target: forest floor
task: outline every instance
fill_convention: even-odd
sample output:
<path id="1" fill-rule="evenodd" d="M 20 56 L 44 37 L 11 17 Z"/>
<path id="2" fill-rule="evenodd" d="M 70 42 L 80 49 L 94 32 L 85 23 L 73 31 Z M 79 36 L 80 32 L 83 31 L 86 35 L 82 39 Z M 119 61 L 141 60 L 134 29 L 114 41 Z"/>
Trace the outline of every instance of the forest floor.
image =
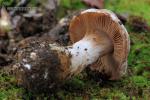
<path id="1" fill-rule="evenodd" d="M 34 99 L 39 100 L 149 100 L 150 98 L 150 31 L 145 29 L 145 27 L 143 27 L 143 23 L 141 26 L 140 20 L 141 21 L 146 25 L 149 27 L 150 23 L 150 1 L 148 0 L 106 0 L 104 9 L 109 9 L 120 15 L 127 17 L 125 24 L 126 27 L 129 33 L 131 42 L 131 46 L 130 53 L 128 59 L 128 66 L 127 73 L 121 80 L 117 81 L 102 81 L 96 77 L 90 76 L 87 75 L 86 70 L 67 82 L 66 83 L 66 84 L 55 93 L 53 94 L 49 94 L 50 96 L 42 94 L 37 96 L 38 95 L 34 96 L 30 93 L 23 89 L 23 88 L 16 85 L 15 77 L 9 74 L 5 71 L 3 69 L 0 69 L 0 100 L 30 100 Z M 64 17 L 64 15 L 71 13 L 72 11 L 89 8 L 88 7 L 78 0 L 71 2 L 68 0 L 61 0 L 60 6 L 58 10 L 57 15 L 58 19 Z M 31 5 L 34 4 L 34 2 L 31 2 Z"/>

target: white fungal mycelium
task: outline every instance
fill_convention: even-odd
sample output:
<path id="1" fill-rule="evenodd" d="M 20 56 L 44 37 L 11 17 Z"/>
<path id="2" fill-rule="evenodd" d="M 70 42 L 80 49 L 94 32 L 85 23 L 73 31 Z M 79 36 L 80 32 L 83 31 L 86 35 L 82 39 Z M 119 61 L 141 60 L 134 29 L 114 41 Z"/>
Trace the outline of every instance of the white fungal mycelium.
<path id="1" fill-rule="evenodd" d="M 31 52 L 30 54 L 30 58 L 33 60 L 35 60 L 37 58 L 37 54 L 35 52 Z"/>
<path id="2" fill-rule="evenodd" d="M 44 76 L 43 74 L 45 80 L 46 79 L 48 78 L 48 69 L 45 69 Z"/>
<path id="3" fill-rule="evenodd" d="M 48 74 L 47 70 L 44 74 L 44 79 L 47 79 L 48 75 Z"/>
<path id="4" fill-rule="evenodd" d="M 23 66 L 29 70 L 31 69 L 31 65 L 30 64 L 26 64 Z"/>

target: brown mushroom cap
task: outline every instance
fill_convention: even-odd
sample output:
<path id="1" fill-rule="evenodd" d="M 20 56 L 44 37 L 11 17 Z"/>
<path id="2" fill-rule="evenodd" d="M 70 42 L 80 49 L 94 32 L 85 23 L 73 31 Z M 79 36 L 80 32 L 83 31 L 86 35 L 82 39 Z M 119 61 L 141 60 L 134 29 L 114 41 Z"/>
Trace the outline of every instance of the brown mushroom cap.
<path id="1" fill-rule="evenodd" d="M 98 10 L 100 9 L 87 9 L 89 10 L 82 11 L 79 15 L 74 17 L 71 22 L 70 24 L 69 31 L 70 38 L 73 43 L 77 42 L 78 41 L 84 37 L 86 33 L 91 32 L 97 31 L 106 33 L 110 39 L 113 43 L 113 50 L 107 54 L 106 54 L 101 57 L 99 57 L 98 61 L 97 61 L 93 64 L 92 64 L 90 68 L 93 70 L 95 70 L 105 74 L 109 76 L 109 79 L 114 80 L 118 79 L 126 72 L 127 64 L 127 59 L 130 47 L 130 43 L 129 36 L 124 26 L 114 13 L 108 10 L 104 9 Z"/>

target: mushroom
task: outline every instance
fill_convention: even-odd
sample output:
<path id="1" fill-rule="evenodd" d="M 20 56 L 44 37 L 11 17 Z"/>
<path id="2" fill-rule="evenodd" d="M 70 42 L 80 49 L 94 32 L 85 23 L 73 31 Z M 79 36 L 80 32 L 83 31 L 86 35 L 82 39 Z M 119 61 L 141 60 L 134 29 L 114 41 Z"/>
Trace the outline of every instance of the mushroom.
<path id="1" fill-rule="evenodd" d="M 52 49 L 55 50 L 60 51 L 64 50 L 68 55 L 68 53 L 72 56 L 71 59 L 71 63 L 70 67 L 72 73 L 77 74 L 83 70 L 83 69 L 89 65 L 90 65 L 92 70 L 95 70 L 105 74 L 108 76 L 110 80 L 116 80 L 121 78 L 121 76 L 125 74 L 127 66 L 127 59 L 130 47 L 130 42 L 128 34 L 124 26 L 114 13 L 108 10 L 104 9 L 98 10 L 100 9 L 87 9 L 89 10 L 82 11 L 79 15 L 74 17 L 72 21 L 70 23 L 69 32 L 70 38 L 73 44 L 72 46 L 64 47 L 60 47 L 51 45 Z M 63 49 L 63 48 L 67 48 L 68 49 Z"/>
<path id="2" fill-rule="evenodd" d="M 94 60 L 89 64 L 93 64 L 89 67 L 93 70 L 106 74 L 109 78 L 111 80 L 115 80 L 121 78 L 121 76 L 125 74 L 127 66 L 127 59 L 130 47 L 130 42 L 128 33 L 125 28 L 124 26 L 114 13 L 108 10 L 104 9 L 99 10 L 97 9 L 89 9 L 84 11 L 78 16 L 74 17 L 70 25 L 69 32 L 71 40 L 74 43 L 80 40 L 82 41 L 83 40 L 88 36 L 92 37 L 90 39 L 92 40 L 92 38 L 96 40 L 95 41 L 90 41 L 94 43 L 91 44 L 97 44 L 97 46 L 93 47 L 92 47 L 89 45 L 88 44 L 89 49 L 90 47 L 92 48 L 91 51 L 89 52 L 93 57 L 95 54 L 95 59 L 91 58 Z M 94 37 L 95 35 L 95 39 Z M 97 58 L 98 56 L 98 60 Z"/>
<path id="3" fill-rule="evenodd" d="M 108 10 L 102 9 L 101 10 L 95 9 L 90 9 L 83 11 L 78 15 L 74 17 L 70 23 L 69 32 L 70 38 L 73 44 L 70 46 L 61 46 L 50 39 L 49 37 L 37 39 L 28 39 L 21 42 L 16 55 L 17 62 L 14 66 L 17 70 L 15 72 L 18 77 L 19 83 L 28 89 L 32 91 L 33 90 L 37 91 L 38 90 L 52 89 L 60 85 L 60 83 L 66 80 L 79 73 L 83 70 L 89 65 L 92 70 L 96 70 L 109 76 L 109 79 L 114 80 L 119 79 L 125 73 L 127 66 L 127 58 L 129 51 L 130 46 L 129 43 L 129 37 L 127 32 L 125 28 L 118 18 L 117 18 L 115 14 Z"/>

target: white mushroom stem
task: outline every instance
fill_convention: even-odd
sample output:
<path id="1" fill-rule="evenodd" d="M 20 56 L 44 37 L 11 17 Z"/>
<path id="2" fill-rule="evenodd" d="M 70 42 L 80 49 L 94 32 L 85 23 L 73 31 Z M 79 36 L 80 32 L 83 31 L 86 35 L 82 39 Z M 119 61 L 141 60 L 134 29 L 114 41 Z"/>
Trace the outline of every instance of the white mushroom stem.
<path id="1" fill-rule="evenodd" d="M 101 37 L 94 34 L 91 35 L 88 35 L 84 37 L 84 38 L 77 42 L 72 45 L 73 46 L 59 47 L 58 45 L 50 44 L 52 50 L 56 50 L 61 52 L 65 52 L 65 54 L 69 56 L 71 55 L 70 60 L 71 58 L 70 62 L 71 60 L 70 71 L 71 73 L 76 74 L 80 72 L 87 66 L 97 61 L 99 57 L 113 50 L 111 49 L 113 48 L 110 40 L 106 39 L 108 37 L 105 37 L 101 38 Z"/>

